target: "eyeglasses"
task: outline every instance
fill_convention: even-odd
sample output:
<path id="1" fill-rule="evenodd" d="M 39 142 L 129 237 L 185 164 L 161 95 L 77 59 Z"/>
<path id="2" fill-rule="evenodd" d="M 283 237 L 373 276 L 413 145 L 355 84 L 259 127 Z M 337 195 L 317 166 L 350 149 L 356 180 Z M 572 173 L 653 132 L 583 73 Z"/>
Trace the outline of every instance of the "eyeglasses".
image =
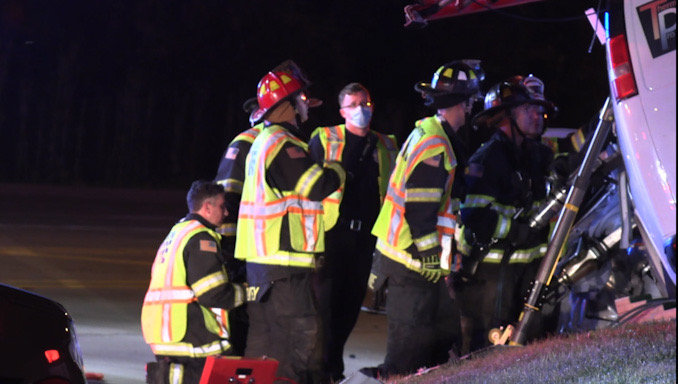
<path id="1" fill-rule="evenodd" d="M 358 107 L 359 106 L 367 108 L 371 108 L 373 104 L 371 101 L 367 101 L 359 104 L 355 103 L 354 103 L 345 106 L 341 106 L 341 109 L 347 108 L 348 109 L 353 109 Z"/>

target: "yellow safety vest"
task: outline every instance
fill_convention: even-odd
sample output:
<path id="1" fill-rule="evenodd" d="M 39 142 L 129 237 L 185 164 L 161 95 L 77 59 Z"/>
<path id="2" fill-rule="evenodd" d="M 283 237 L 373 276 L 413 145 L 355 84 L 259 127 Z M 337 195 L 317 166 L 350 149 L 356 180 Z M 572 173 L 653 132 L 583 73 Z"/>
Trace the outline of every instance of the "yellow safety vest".
<path id="1" fill-rule="evenodd" d="M 414 243 L 419 251 L 431 249 L 439 245 L 444 249 L 441 258 L 441 267 L 448 271 L 450 267 L 450 257 L 449 250 L 456 223 L 449 197 L 451 192 L 454 170 L 457 164 L 449 139 L 437 117 L 433 116 L 417 121 L 414 129 L 403 146 L 396 160 L 395 169 L 391 175 L 385 201 L 371 233 L 377 237 L 376 248 L 384 255 L 404 265 L 408 268 L 417 271 L 421 269 L 421 262 L 405 250 Z M 409 225 L 405 219 L 405 205 L 407 201 L 440 202 L 437 223 L 437 231 L 415 239 L 412 236 Z M 443 164 L 449 175 L 443 188 L 428 189 L 408 188 L 407 181 L 417 165 L 435 156 L 443 155 Z"/>
<path id="2" fill-rule="evenodd" d="M 158 250 L 153 265 L 150 286 L 145 296 L 141 314 L 142 332 L 145 340 L 151 347 L 155 355 L 202 357 L 221 353 L 230 347 L 228 341 L 215 336 L 215 341 L 204 345 L 196 346 L 182 341 L 187 331 L 187 316 L 188 304 L 198 300 L 195 293 L 186 283 L 186 269 L 183 256 L 186 244 L 195 235 L 202 232 L 207 232 L 219 243 L 220 235 L 196 220 L 187 220 L 178 223 L 174 226 Z M 216 336 L 229 332 L 223 328 L 227 321 L 221 323 L 211 308 L 203 307 L 204 327 Z M 225 270 L 223 274 L 208 277 L 199 283 L 207 288 L 227 283 Z"/>
<path id="3" fill-rule="evenodd" d="M 324 170 L 318 163 L 308 170 L 297 183 L 297 190 L 306 191 L 301 193 L 294 191 L 281 191 L 268 185 L 265 177 L 268 167 L 286 142 L 290 142 L 307 152 L 307 144 L 294 136 L 278 125 L 271 125 L 262 131 L 252 145 L 247 160 L 246 174 L 238 220 L 235 257 L 251 263 L 301 267 L 315 267 L 315 254 L 324 251 L 324 236 L 323 209 L 322 202 L 309 200 L 306 196 L 315 181 Z M 280 250 L 280 243 L 283 223 L 286 216 L 292 250 Z"/>
<path id="4" fill-rule="evenodd" d="M 376 144 L 379 173 L 377 182 L 379 186 L 380 200 L 383 203 L 388 185 L 388 181 L 393 168 L 398 149 L 395 137 L 392 135 L 387 135 L 372 131 L 378 139 Z M 342 162 L 346 139 L 346 131 L 345 124 L 334 126 L 316 128 L 311 137 L 318 135 L 321 143 L 324 149 L 325 157 L 324 161 L 333 161 Z M 323 201 L 325 230 L 329 230 L 335 225 L 339 217 L 339 209 L 343 196 L 343 189 L 338 189 L 329 196 Z"/>

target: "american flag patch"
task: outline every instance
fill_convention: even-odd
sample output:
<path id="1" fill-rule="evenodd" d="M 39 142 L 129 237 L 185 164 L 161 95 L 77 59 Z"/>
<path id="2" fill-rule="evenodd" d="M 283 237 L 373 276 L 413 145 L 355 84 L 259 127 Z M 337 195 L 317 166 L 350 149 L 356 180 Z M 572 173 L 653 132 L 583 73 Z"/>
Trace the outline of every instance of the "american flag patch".
<path id="1" fill-rule="evenodd" d="M 216 253 L 217 251 L 217 246 L 215 241 L 207 240 L 200 240 L 200 249 L 201 251 L 212 252 Z"/>
<path id="2" fill-rule="evenodd" d="M 437 155 L 432 157 L 431 157 L 424 160 L 423 163 L 434 167 L 438 167 L 440 165 L 442 157 L 442 155 Z"/>
<path id="3" fill-rule="evenodd" d="M 228 148 L 225 158 L 228 159 L 232 160 L 236 159 L 238 152 L 239 152 L 239 148 L 231 147 L 232 148 Z"/>
<path id="4" fill-rule="evenodd" d="M 293 159 L 301 158 L 306 156 L 305 152 L 300 148 L 296 147 L 291 147 L 286 149 L 288 156 Z"/>

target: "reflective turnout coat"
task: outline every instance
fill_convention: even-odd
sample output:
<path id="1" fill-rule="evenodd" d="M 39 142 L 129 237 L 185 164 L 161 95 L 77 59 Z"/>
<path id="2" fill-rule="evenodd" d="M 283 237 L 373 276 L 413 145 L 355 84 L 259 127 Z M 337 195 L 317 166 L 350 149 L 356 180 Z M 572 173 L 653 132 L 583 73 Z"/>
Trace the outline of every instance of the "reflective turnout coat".
<path id="1" fill-rule="evenodd" d="M 439 246 L 444 250 L 441 256 L 441 268 L 450 271 L 450 245 L 454 233 L 455 221 L 450 202 L 450 197 L 456 162 L 448 136 L 445 132 L 438 117 L 433 116 L 418 121 L 397 157 L 394 171 L 391 175 L 385 200 L 372 232 L 377 238 L 376 248 L 384 255 L 414 271 L 420 271 L 421 262 L 409 252 L 408 248 L 414 245 L 419 252 L 430 250 Z"/>
<path id="2" fill-rule="evenodd" d="M 292 134 L 282 125 L 270 125 L 263 130 L 254 142 L 248 156 L 245 180 L 239 214 L 235 257 L 249 263 L 277 266 L 311 268 L 315 266 L 315 255 L 324 251 L 324 230 L 322 200 L 343 185 L 345 174 L 342 168 L 337 165 L 327 164 L 334 172 L 314 162 L 308 155 L 307 144 Z M 283 175 L 272 175 L 267 171 L 275 161 L 279 161 L 278 167 Z"/>
<path id="3" fill-rule="evenodd" d="M 242 285 L 230 283 L 221 259 L 219 244 L 220 236 L 209 223 L 197 214 L 190 214 L 174 226 L 158 250 L 152 269 L 150 285 L 144 299 L 141 318 L 143 336 L 155 355 L 194 357 L 198 358 L 225 352 L 230 348 L 228 341 L 228 331 L 219 317 L 220 309 L 230 309 L 244 303 L 245 295 Z"/>

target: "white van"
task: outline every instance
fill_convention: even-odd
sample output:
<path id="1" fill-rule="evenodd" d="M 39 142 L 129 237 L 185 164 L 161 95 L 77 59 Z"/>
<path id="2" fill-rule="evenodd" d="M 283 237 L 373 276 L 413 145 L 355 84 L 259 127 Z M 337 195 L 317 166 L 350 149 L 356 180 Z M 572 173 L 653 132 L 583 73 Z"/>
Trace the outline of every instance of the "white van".
<path id="1" fill-rule="evenodd" d="M 608 73 L 617 134 L 627 171 L 636 220 L 645 240 L 652 239 L 645 245 L 655 260 L 661 260 L 661 265 L 655 265 L 658 271 L 663 271 L 666 286 L 673 286 L 673 291 L 666 294 L 675 297 L 676 270 L 676 25 L 676 0 L 615 0 L 609 2 L 610 7 L 601 17 L 605 27 L 607 41 L 606 50 Z"/>

